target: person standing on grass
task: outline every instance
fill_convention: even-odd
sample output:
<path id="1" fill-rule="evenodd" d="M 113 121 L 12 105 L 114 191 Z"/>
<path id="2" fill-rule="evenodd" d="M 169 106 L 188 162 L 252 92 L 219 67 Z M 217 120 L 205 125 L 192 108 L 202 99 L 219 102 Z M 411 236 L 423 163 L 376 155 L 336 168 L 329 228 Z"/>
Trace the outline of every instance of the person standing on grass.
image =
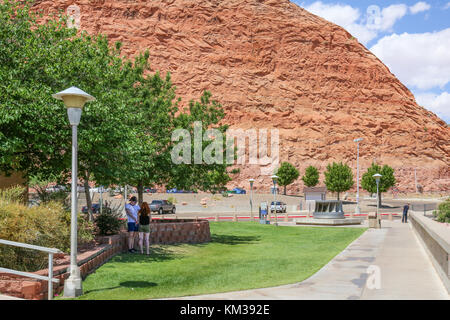
<path id="1" fill-rule="evenodd" d="M 409 203 L 407 203 L 403 208 L 402 223 L 405 222 L 403 223 L 407 223 L 407 216 L 409 208 Z"/>
<path id="2" fill-rule="evenodd" d="M 141 208 L 138 213 L 139 217 L 139 241 L 140 253 L 143 254 L 143 242 L 145 238 L 146 252 L 148 256 L 149 254 L 149 238 L 150 232 L 151 212 L 149 206 L 147 202 L 143 202 Z"/>
<path id="3" fill-rule="evenodd" d="M 129 252 L 132 253 L 137 252 L 134 248 L 134 241 L 136 234 L 138 231 L 138 212 L 140 209 L 139 205 L 137 205 L 137 198 L 134 196 L 130 198 L 130 203 L 125 205 L 125 210 L 127 215 L 128 223 L 128 234 L 129 232 L 128 240 L 128 244 Z"/>

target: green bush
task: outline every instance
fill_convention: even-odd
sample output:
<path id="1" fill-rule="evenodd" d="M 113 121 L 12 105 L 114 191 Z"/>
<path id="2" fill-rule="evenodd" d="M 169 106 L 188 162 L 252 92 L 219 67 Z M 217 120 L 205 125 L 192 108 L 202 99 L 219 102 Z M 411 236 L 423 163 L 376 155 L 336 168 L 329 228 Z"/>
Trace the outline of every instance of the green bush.
<path id="1" fill-rule="evenodd" d="M 95 220 L 95 224 L 97 229 L 96 233 L 101 236 L 117 234 L 123 228 L 125 224 L 125 220 L 122 219 L 122 215 L 120 212 L 119 208 L 111 209 L 113 208 L 105 207 L 102 213 L 98 214 Z"/>
<path id="2" fill-rule="evenodd" d="M 18 202 L 10 201 L 6 201 L 0 198 L 0 238 L 2 239 L 46 247 L 57 248 L 66 253 L 70 253 L 70 212 L 65 211 L 61 203 L 51 202 L 38 206 L 28 207 Z M 35 271 L 46 267 L 48 263 L 48 254 L 33 250 L 4 245 L 0 245 L 0 266 L 23 271 Z M 93 225 L 79 215 L 78 226 L 78 237 L 79 245 L 93 240 Z"/>
<path id="3" fill-rule="evenodd" d="M 436 220 L 440 222 L 445 222 L 449 223 L 450 221 L 450 197 L 448 198 L 438 206 L 438 209 L 436 213 L 435 211 Z"/>
<path id="4" fill-rule="evenodd" d="M 176 204 L 177 202 L 176 198 L 172 196 L 171 196 L 167 198 L 167 201 L 171 204 Z"/>

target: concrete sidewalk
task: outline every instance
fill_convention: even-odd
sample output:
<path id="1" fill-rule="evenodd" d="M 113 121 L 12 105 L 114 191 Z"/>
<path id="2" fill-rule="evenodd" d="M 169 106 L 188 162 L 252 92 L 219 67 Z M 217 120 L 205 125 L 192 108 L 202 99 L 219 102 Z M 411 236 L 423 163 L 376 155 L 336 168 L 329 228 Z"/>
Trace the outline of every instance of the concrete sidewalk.
<path id="1" fill-rule="evenodd" d="M 382 229 L 369 229 L 359 238 L 351 244 L 314 275 L 300 283 L 275 287 L 197 296 L 181 297 L 176 299 L 196 300 L 225 299 L 237 300 L 241 299 L 270 300 L 283 299 L 287 300 L 308 299 L 326 300 L 331 299 L 343 300 L 350 299 L 450 299 L 444 287 L 421 244 L 416 237 L 409 223 L 403 224 L 397 220 L 392 221 L 382 220 Z"/>

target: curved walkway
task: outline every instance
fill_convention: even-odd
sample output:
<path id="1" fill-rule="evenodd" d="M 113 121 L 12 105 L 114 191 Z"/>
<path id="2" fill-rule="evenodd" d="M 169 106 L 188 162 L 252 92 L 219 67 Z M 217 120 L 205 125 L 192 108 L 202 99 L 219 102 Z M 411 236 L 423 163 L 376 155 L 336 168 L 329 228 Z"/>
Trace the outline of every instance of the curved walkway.
<path id="1" fill-rule="evenodd" d="M 220 299 L 244 300 L 246 299 L 259 300 L 267 299 L 271 300 L 282 299 L 287 300 L 310 299 L 335 299 L 339 300 L 354 299 L 449 299 L 447 292 L 430 261 L 424 249 L 414 233 L 410 224 L 404 224 L 398 220 L 392 221 L 382 220 L 382 229 L 369 229 L 360 237 L 352 243 L 320 270 L 309 278 L 299 283 L 275 287 L 205 295 L 174 298 L 173 299 L 199 300 Z"/>

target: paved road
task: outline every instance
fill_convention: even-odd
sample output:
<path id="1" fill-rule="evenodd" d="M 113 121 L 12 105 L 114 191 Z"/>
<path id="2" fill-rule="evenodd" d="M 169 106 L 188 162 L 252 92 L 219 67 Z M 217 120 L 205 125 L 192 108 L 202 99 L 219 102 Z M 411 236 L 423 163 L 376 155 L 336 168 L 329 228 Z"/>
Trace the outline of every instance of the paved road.
<path id="1" fill-rule="evenodd" d="M 404 225 L 398 220 L 391 221 L 383 220 L 381 229 L 369 229 L 361 237 L 356 240 L 314 275 L 300 283 L 269 288 L 205 295 L 174 298 L 179 299 L 205 300 L 214 299 L 244 299 L 268 300 L 281 299 L 289 300 L 306 299 L 318 299 L 322 300 L 335 299 L 341 300 L 354 299 L 449 299 L 447 292 L 438 276 L 421 244 L 416 237 L 409 223 Z"/>

